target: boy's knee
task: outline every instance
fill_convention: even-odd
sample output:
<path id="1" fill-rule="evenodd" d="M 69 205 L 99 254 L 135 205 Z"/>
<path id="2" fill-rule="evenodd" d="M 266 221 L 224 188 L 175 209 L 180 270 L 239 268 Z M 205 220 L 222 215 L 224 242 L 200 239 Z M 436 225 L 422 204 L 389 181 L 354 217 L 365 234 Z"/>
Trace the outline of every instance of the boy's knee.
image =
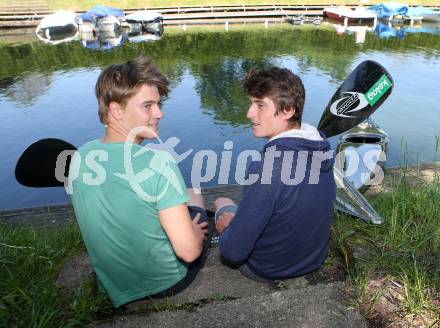
<path id="1" fill-rule="evenodd" d="M 214 201 L 214 205 L 216 210 L 220 208 L 221 207 L 229 205 L 236 205 L 234 201 L 232 199 L 224 197 L 219 197 Z"/>

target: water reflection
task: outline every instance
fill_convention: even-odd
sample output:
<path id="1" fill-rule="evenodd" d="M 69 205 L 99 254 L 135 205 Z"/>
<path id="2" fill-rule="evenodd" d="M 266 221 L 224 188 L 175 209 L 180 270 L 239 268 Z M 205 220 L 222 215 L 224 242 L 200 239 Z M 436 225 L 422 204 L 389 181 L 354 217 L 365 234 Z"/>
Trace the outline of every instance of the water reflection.
<path id="1" fill-rule="evenodd" d="M 190 66 L 196 78 L 196 84 L 195 89 L 200 97 L 201 104 L 204 111 L 213 117 L 214 121 L 220 124 L 228 124 L 232 126 L 236 126 L 248 124 L 246 113 L 249 102 L 242 89 L 242 81 L 246 73 L 251 67 L 260 66 L 268 66 L 271 62 L 270 60 L 255 62 L 251 60 L 219 59 L 217 63 L 213 62 L 200 64 L 194 63 Z"/>
<path id="2" fill-rule="evenodd" d="M 440 23 L 435 23 L 425 22 L 422 24 L 416 25 L 394 24 L 390 22 L 385 22 L 379 21 L 375 28 L 375 32 L 379 37 L 383 38 L 396 37 L 403 38 L 409 33 L 419 33 L 440 34 Z"/>
<path id="3" fill-rule="evenodd" d="M 336 31 L 339 35 L 344 33 L 349 34 L 354 34 L 355 36 L 355 42 L 358 44 L 362 44 L 365 42 L 366 38 L 367 32 L 370 32 L 374 30 L 374 24 L 367 25 L 351 24 L 350 25 L 344 24 L 340 22 L 336 22 L 329 20 L 327 20 L 328 24 L 332 26 Z"/>
<path id="4" fill-rule="evenodd" d="M 121 45 L 128 41 L 133 42 L 142 42 L 157 41 L 161 39 L 163 35 L 163 24 L 158 24 L 153 28 L 145 28 L 139 23 L 134 22 L 129 24 L 125 28 L 95 29 L 93 25 L 85 24 L 80 24 L 80 30 L 79 39 L 82 46 L 89 49 L 100 50 L 108 50 Z"/>
<path id="5" fill-rule="evenodd" d="M 161 139 L 176 137 L 181 140 L 178 151 L 209 149 L 221 154 L 225 140 L 234 141 L 234 152 L 246 149 L 260 149 L 264 141 L 254 140 L 247 124 L 246 113 L 249 101 L 242 90 L 241 82 L 246 72 L 253 66 L 278 65 L 292 69 L 302 77 L 307 91 L 304 121 L 316 125 L 326 104 L 342 81 L 359 62 L 366 59 L 377 60 L 389 70 L 397 85 L 389 99 L 374 115 L 376 122 L 390 134 L 389 165 L 397 165 L 401 159 L 400 141 L 404 138 L 409 141 L 409 146 L 422 154 L 421 160 L 432 160 L 434 149 L 434 134 L 438 134 L 439 118 L 436 114 L 438 81 L 440 70 L 440 35 L 421 33 L 408 33 L 405 38 L 379 38 L 372 32 L 367 31 L 362 47 L 355 46 L 356 38 L 351 34 L 338 35 L 334 30 L 322 28 L 297 29 L 288 24 L 278 27 L 245 31 L 198 33 L 166 33 L 155 42 L 135 42 L 136 38 L 153 37 L 133 32 L 128 34 L 128 38 L 134 38 L 133 43 L 126 42 L 121 46 L 105 52 L 90 51 L 77 42 L 48 46 L 40 42 L 15 46 L 0 46 L 0 82 L 2 159 L 0 163 L 0 207 L 8 208 L 60 202 L 64 202 L 63 191 L 44 190 L 37 191 L 20 186 L 15 182 L 13 171 L 18 156 L 31 143 L 41 138 L 54 137 L 63 139 L 79 147 L 87 141 L 100 136 L 102 128 L 97 118 L 97 106 L 93 88 L 101 68 L 110 64 L 122 62 L 142 54 L 148 54 L 171 81 L 171 96 L 164 101 L 163 109 L 165 114 L 161 127 Z M 188 178 L 192 162 L 182 167 L 183 175 Z"/>
<path id="6" fill-rule="evenodd" d="M 1 81 L 0 85 L 0 89 L 6 98 L 18 105 L 28 106 L 34 104 L 40 96 L 44 94 L 48 89 L 51 83 L 50 77 L 45 74 L 40 73 L 36 72 L 37 73 L 30 73 L 29 75 L 21 76 L 14 78 L 5 79 Z"/>
<path id="7" fill-rule="evenodd" d="M 108 50 L 121 45 L 128 40 L 127 34 L 119 31 L 102 31 L 98 33 L 80 33 L 80 42 L 82 46 L 88 49 L 101 50 Z"/>
<path id="8" fill-rule="evenodd" d="M 409 34 L 424 33 L 436 35 L 440 34 L 440 22 L 425 22 L 417 24 L 405 24 L 401 22 L 378 20 L 373 23 L 366 24 L 345 23 L 326 18 L 325 23 L 329 26 L 333 27 L 338 34 L 353 34 L 355 37 L 355 42 L 358 44 L 363 44 L 366 40 L 367 32 L 374 32 L 378 37 L 383 38 L 397 37 L 403 39 Z"/>

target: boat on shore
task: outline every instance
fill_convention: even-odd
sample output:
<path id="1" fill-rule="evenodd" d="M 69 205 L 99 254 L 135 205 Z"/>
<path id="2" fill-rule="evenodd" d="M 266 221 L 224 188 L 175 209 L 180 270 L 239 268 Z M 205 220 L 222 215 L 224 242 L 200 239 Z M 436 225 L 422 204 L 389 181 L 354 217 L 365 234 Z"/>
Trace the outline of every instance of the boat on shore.
<path id="1" fill-rule="evenodd" d="M 417 7 L 410 7 L 407 14 L 410 18 L 412 17 L 416 17 L 420 19 L 424 22 L 427 22 L 440 23 L 440 12 L 425 7 L 419 6 Z"/>
<path id="2" fill-rule="evenodd" d="M 323 12 L 323 16 L 334 20 L 341 21 L 345 23 L 350 23 L 364 21 L 373 21 L 378 18 L 375 13 L 368 10 L 363 7 L 358 7 L 354 9 L 349 7 L 341 6 L 331 7 L 324 8 Z"/>
<path id="3" fill-rule="evenodd" d="M 37 27 L 35 32 L 38 38 L 43 41 L 50 43 L 55 44 L 68 41 L 73 39 L 77 36 L 78 32 L 78 26 L 76 22 L 76 13 L 72 11 L 60 10 L 52 14 L 45 16 Z"/>
<path id="4" fill-rule="evenodd" d="M 105 6 L 99 5 L 94 7 L 88 11 L 79 15 L 77 19 L 78 24 L 79 28 L 82 32 L 102 32 L 106 33 L 120 30 L 121 26 L 121 21 L 125 20 L 125 16 L 122 10 Z"/>
<path id="5" fill-rule="evenodd" d="M 316 25 L 320 25 L 322 20 L 322 18 L 320 17 L 312 17 L 306 16 L 303 14 L 298 15 L 288 16 L 286 19 L 287 22 L 293 25 L 312 24 Z"/>
<path id="6" fill-rule="evenodd" d="M 379 19 L 391 21 L 395 18 L 401 17 L 405 17 L 408 11 L 409 7 L 407 4 L 405 4 L 394 2 L 390 2 L 386 3 L 383 3 L 372 6 L 368 8 L 369 11 L 376 14 Z"/>
<path id="7" fill-rule="evenodd" d="M 163 16 L 159 12 L 151 10 L 141 10 L 143 11 L 138 11 L 131 14 L 125 16 L 126 21 L 128 24 L 136 26 L 134 29 L 140 29 L 145 32 L 154 33 L 159 33 L 159 34 L 163 32 Z"/>
<path id="8" fill-rule="evenodd" d="M 406 4 L 394 2 L 390 2 L 388 3 L 382 3 L 377 5 L 371 6 L 368 10 L 377 14 L 378 18 L 382 20 L 394 22 L 405 22 L 409 21 L 412 25 L 415 22 L 440 22 L 440 12 L 435 10 L 430 9 L 422 6 L 410 7 Z"/>

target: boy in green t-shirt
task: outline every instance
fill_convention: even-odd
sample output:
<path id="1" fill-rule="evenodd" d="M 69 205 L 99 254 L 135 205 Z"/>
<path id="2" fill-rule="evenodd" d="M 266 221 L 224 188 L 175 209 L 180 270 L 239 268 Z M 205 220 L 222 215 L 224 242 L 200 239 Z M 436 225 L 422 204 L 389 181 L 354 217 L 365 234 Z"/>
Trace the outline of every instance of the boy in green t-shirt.
<path id="1" fill-rule="evenodd" d="M 163 115 L 160 109 L 160 99 L 168 94 L 168 81 L 157 69 L 150 59 L 142 57 L 119 65 L 111 65 L 104 69 L 98 79 L 95 90 L 99 105 L 99 118 L 105 126 L 105 133 L 101 138 L 88 143 L 79 149 L 72 160 L 69 173 L 69 182 L 73 189 L 71 197 L 82 235 L 99 282 L 106 291 L 115 307 L 146 297 L 160 298 L 177 294 L 190 284 L 202 266 L 209 243 L 206 215 L 201 195 L 186 188 L 176 163 L 169 153 L 140 146 L 141 141 L 158 137 L 158 124 Z"/>

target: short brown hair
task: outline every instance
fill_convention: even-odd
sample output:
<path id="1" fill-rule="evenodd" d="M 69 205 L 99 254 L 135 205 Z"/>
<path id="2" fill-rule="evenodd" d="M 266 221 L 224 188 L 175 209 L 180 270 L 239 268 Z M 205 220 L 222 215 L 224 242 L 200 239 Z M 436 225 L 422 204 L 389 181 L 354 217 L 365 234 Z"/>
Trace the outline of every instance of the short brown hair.
<path id="1" fill-rule="evenodd" d="M 157 87 L 161 97 L 167 96 L 169 83 L 165 76 L 158 70 L 151 59 L 146 57 L 139 57 L 133 60 L 130 60 L 123 64 L 116 64 L 108 66 L 102 71 L 98 78 L 95 88 L 95 94 L 98 101 L 99 108 L 98 113 L 100 120 L 103 124 L 107 124 L 109 108 L 110 102 L 116 102 L 124 106 L 129 99 L 134 96 L 141 86 L 145 84 Z"/>
<path id="2" fill-rule="evenodd" d="M 277 67 L 273 67 L 268 69 L 252 69 L 247 75 L 244 81 L 244 89 L 249 96 L 259 98 L 269 97 L 275 104 L 276 108 L 276 115 L 288 108 L 293 108 L 295 111 L 293 116 L 288 120 L 293 126 L 297 123 L 301 123 L 302 114 L 305 100 L 305 90 L 302 82 L 300 78 L 289 70 Z"/>

